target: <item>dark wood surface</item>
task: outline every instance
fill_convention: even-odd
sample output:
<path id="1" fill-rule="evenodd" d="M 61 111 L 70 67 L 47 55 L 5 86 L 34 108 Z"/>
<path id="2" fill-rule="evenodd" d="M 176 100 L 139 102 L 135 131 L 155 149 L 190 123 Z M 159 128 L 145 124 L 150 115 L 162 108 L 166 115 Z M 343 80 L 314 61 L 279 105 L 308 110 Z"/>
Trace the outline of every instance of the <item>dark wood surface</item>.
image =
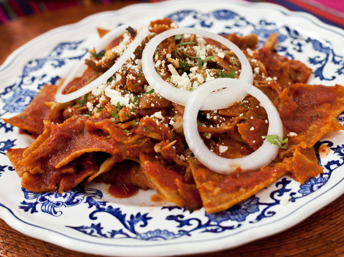
<path id="1" fill-rule="evenodd" d="M 209 257 L 222 257 L 229 256 L 234 257 L 283 256 L 344 256 L 344 195 L 327 206 L 292 228 L 280 233 L 233 249 L 199 255 L 194 256 Z M 122 2 L 108 5 L 99 5 L 76 7 L 63 10 L 26 17 L 20 19 L 0 26 L 0 64 L 4 62 L 8 55 L 17 48 L 26 42 L 43 33 L 59 26 L 76 22 L 89 15 L 98 12 L 109 10 L 116 10 L 134 2 Z M 0 220 L 0 256 L 69 256 L 74 257 L 89 256 L 93 256 L 72 251 L 59 247 L 49 243 L 31 238 L 16 231 L 10 227 L 2 220 Z"/>

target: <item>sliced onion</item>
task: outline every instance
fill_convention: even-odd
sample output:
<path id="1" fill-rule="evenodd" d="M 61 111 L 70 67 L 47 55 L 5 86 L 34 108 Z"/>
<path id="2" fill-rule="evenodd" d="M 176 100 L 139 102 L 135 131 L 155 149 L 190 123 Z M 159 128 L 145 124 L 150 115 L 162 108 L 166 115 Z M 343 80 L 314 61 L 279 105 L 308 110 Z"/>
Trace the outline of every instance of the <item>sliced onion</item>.
<path id="1" fill-rule="evenodd" d="M 183 119 L 183 126 L 185 138 L 189 147 L 196 157 L 198 159 L 207 167 L 213 171 L 222 174 L 229 174 L 240 168 L 244 171 L 257 169 L 268 164 L 277 156 L 279 148 L 277 145 L 272 144 L 265 140 L 259 148 L 251 154 L 241 158 L 230 159 L 221 157 L 210 151 L 204 143 L 199 134 L 197 127 L 197 117 L 199 109 L 212 91 L 224 88 L 227 88 L 218 92 L 224 93 L 230 91 L 236 92 L 243 89 L 249 94 L 253 96 L 259 101 L 261 106 L 265 108 L 269 120 L 268 135 L 276 135 L 282 138 L 283 136 L 283 126 L 278 112 L 267 96 L 264 93 L 254 86 L 239 80 L 227 78 L 218 79 L 207 82 L 192 92 L 189 99 L 186 104 Z"/>
<path id="2" fill-rule="evenodd" d="M 191 28 L 178 28 L 176 29 L 169 30 L 157 35 L 147 43 L 142 56 L 142 67 L 145 77 L 148 82 L 155 90 L 158 93 L 168 100 L 185 106 L 191 93 L 191 92 L 173 86 L 162 79 L 160 75 L 156 72 L 153 57 L 157 46 L 165 39 L 172 36 L 180 34 L 195 34 L 210 38 L 224 45 L 234 52 L 241 62 L 241 72 L 238 80 L 251 84 L 253 81 L 253 76 L 252 69 L 248 60 L 241 50 L 234 44 L 222 36 L 207 31 Z M 208 110 L 224 108 L 230 105 L 232 100 L 227 98 L 231 93 L 229 89 L 221 92 L 215 92 L 209 95 L 200 108 L 202 110 Z M 240 94 L 236 95 L 236 101 L 239 101 L 245 97 L 245 90 Z"/>
<path id="3" fill-rule="evenodd" d="M 135 38 L 129 45 L 125 51 L 113 65 L 105 72 L 100 76 L 88 84 L 81 88 L 69 94 L 62 94 L 62 92 L 65 87 L 81 70 L 85 70 L 84 64 L 84 60 L 89 57 L 84 57 L 83 59 L 73 70 L 66 78 L 56 94 L 55 99 L 56 102 L 65 103 L 73 100 L 84 95 L 92 90 L 92 89 L 105 82 L 118 70 L 122 67 L 122 66 L 129 58 L 135 50 L 146 37 L 148 34 L 148 30 L 147 26 L 142 25 L 138 24 L 126 24 L 114 29 L 101 38 L 98 44 L 95 48 L 97 52 L 98 52 L 105 48 L 111 41 L 120 36 L 125 32 L 127 27 L 131 26 L 137 29 L 138 32 Z"/>

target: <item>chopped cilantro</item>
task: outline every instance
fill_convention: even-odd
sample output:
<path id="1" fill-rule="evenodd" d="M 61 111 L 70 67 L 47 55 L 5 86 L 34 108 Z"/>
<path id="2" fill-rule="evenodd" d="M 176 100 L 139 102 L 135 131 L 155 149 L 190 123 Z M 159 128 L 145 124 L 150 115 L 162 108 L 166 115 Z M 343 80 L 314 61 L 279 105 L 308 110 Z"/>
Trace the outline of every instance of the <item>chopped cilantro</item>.
<path id="1" fill-rule="evenodd" d="M 210 56 L 206 58 L 203 60 L 203 64 L 207 62 L 213 58 L 214 57 L 218 55 L 212 55 L 214 56 Z"/>
<path id="2" fill-rule="evenodd" d="M 198 166 L 197 160 L 195 158 L 189 157 L 190 162 L 195 166 Z"/>
<path id="3" fill-rule="evenodd" d="M 154 89 L 152 89 L 148 91 L 142 94 L 150 94 L 154 93 Z"/>
<path id="4" fill-rule="evenodd" d="M 134 101 L 133 99 L 133 104 L 134 104 L 139 100 L 139 96 L 135 96 Z"/>
<path id="5" fill-rule="evenodd" d="M 131 134 L 131 131 L 126 129 L 124 130 L 127 134 Z"/>
<path id="6" fill-rule="evenodd" d="M 176 34 L 178 35 L 175 35 L 174 39 L 177 40 L 181 40 L 182 37 L 181 34 Z"/>
<path id="7" fill-rule="evenodd" d="M 89 93 L 87 93 L 86 95 L 85 93 L 83 100 L 79 100 L 79 106 L 81 106 L 85 104 L 86 104 L 88 97 Z"/>
<path id="8" fill-rule="evenodd" d="M 183 42 L 179 44 L 182 46 L 186 45 L 197 44 L 195 42 Z"/>
<path id="9" fill-rule="evenodd" d="M 248 110 L 250 109 L 246 106 L 246 105 L 242 103 L 238 103 L 239 106 L 244 108 Z"/>
<path id="10" fill-rule="evenodd" d="M 286 149 L 288 146 L 288 138 L 282 139 L 277 135 L 266 135 L 268 136 L 264 136 L 262 137 L 266 139 L 266 140 L 272 144 L 276 145 L 283 149 Z"/>
<path id="11" fill-rule="evenodd" d="M 201 123 L 198 119 L 197 122 L 198 127 L 199 126 L 203 126 L 205 124 Z"/>
<path id="12" fill-rule="evenodd" d="M 117 112 L 117 110 L 118 109 L 114 108 L 112 114 L 113 119 L 114 118 L 118 118 L 119 116 Z"/>
<path id="13" fill-rule="evenodd" d="M 103 57 L 105 54 L 105 50 L 100 51 L 102 52 L 96 53 L 91 53 L 91 56 L 95 59 L 101 57 Z"/>
<path id="14" fill-rule="evenodd" d="M 219 74 L 219 77 L 222 78 L 234 78 L 235 76 L 235 71 L 233 70 L 228 74 L 223 73 L 222 69 Z"/>

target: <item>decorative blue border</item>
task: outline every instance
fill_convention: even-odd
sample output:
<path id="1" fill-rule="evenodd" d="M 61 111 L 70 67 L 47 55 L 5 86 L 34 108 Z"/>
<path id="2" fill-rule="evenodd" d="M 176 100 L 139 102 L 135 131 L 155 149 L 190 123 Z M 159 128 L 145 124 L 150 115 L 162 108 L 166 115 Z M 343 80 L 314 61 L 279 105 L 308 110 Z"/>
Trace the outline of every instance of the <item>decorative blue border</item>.
<path id="1" fill-rule="evenodd" d="M 169 208 L 165 207 L 160 209 L 170 211 L 171 215 L 166 216 L 166 220 L 176 222 L 181 229 L 177 233 L 166 230 L 160 230 L 148 231 L 144 233 L 138 233 L 137 228 L 146 227 L 151 219 L 148 213 L 138 213 L 130 215 L 122 212 L 121 208 L 115 208 L 103 201 L 96 200 L 101 198 L 100 193 L 91 189 L 77 189 L 68 193 L 61 195 L 56 193 L 44 194 L 34 194 L 23 189 L 23 192 L 25 200 L 21 202 L 20 208 L 27 212 L 33 214 L 37 212 L 45 213 L 57 217 L 63 214 L 60 208 L 66 208 L 82 204 L 87 204 L 90 209 L 95 209 L 89 215 L 91 220 L 97 220 L 97 213 L 108 213 L 120 221 L 125 229 L 114 231 L 104 231 L 101 223 L 79 226 L 70 227 L 70 228 L 95 237 L 106 238 L 133 238 L 148 241 L 155 241 L 159 240 L 159 244 L 133 245 L 129 245 L 132 247 L 141 247 L 158 246 L 180 244 L 180 242 L 175 242 L 161 243 L 160 240 L 175 239 L 184 236 L 189 236 L 195 231 L 203 233 L 220 233 L 224 231 L 240 228 L 238 231 L 230 235 L 226 235 L 206 240 L 207 242 L 236 235 L 253 228 L 243 229 L 240 223 L 246 221 L 254 224 L 266 218 L 272 217 L 275 213 L 269 209 L 280 203 L 280 198 L 292 190 L 286 186 L 291 182 L 287 179 L 283 178 L 275 184 L 277 190 L 270 192 L 272 203 L 264 203 L 260 202 L 258 197 L 254 196 L 238 205 L 223 213 L 210 215 L 206 214 L 207 222 L 188 216 L 193 213 L 186 212 L 177 207 Z M 328 164 L 329 172 L 324 173 L 325 175 L 308 181 L 297 193 L 293 192 L 289 194 L 291 201 L 295 201 L 316 191 L 328 181 L 333 170 L 341 166 L 343 163 L 342 155 L 343 151 L 343 146 L 333 146 L 333 143 L 330 148 L 340 157 L 338 161 L 334 161 Z M 121 247 L 129 247 L 125 245 L 97 243 L 72 237 L 68 235 L 24 221 L 15 215 L 11 209 L 2 204 L 0 205 L 9 211 L 13 217 L 26 224 L 53 232 L 78 241 L 100 245 L 105 245 Z M 337 64 L 342 65 L 342 69 L 338 69 L 338 75 L 343 74 L 343 68 L 343 57 L 327 51 L 326 47 L 317 44 L 319 52 L 334 56 L 331 61 L 336 61 L 338 56 L 340 60 Z M 0 154 L 9 148 L 8 145 L 14 145 L 15 140 L 11 141 L 0 141 Z M 253 227 L 255 228 L 281 221 L 304 207 L 300 206 L 299 208 L 277 220 Z M 240 16 L 228 11 L 229 17 L 224 12 L 215 14 L 222 19 L 225 17 L 230 20 Z M 329 189 L 306 203 L 308 205 L 326 193 L 334 188 L 344 180 L 344 178 Z M 0 166 L 0 177 L 6 170 L 13 171 L 12 166 Z M 39 60 L 35 60 L 38 68 L 42 64 L 42 66 L 49 62 Z M 4 128 L 5 132 L 12 131 L 12 127 L 5 127 L 0 124 L 0 129 Z M 248 217 L 254 214 L 258 214 L 255 219 L 248 221 Z M 322 64 L 322 61 L 318 59 L 313 59 L 314 64 Z M 6 91 L 0 95 L 5 97 L 8 101 L 7 95 L 11 90 Z M 259 33 L 270 33 L 275 31 L 256 30 Z M 176 209 L 184 213 L 176 215 L 172 213 Z M 227 225 L 228 221 L 233 221 L 238 222 L 234 225 Z M 198 224 L 190 229 L 190 224 L 195 222 Z M 211 25 L 203 21 L 202 25 L 207 26 Z M 15 112 L 19 110 L 6 110 L 6 112 Z M 305 43 L 314 42 L 307 38 Z M 198 240 L 195 243 L 205 242 L 205 240 Z M 22 95 L 32 96 L 21 91 Z M 278 39 L 281 41 L 285 40 L 283 36 Z M 319 144 L 325 143 L 330 145 L 332 143 L 324 142 L 320 142 Z M 273 22 L 265 25 L 275 25 Z M 287 31 L 289 27 L 283 26 Z M 15 103 L 16 99 L 9 101 Z M 289 30 L 291 34 L 296 32 Z M 331 58 L 325 58 L 327 62 Z M 20 83 L 17 85 L 24 85 L 24 83 Z M 337 164 L 336 168 L 332 166 Z M 286 51 L 287 55 L 291 54 Z M 292 36 L 288 33 L 288 37 Z M 286 49 L 278 49 L 282 51 Z M 93 192 L 85 192 L 90 190 Z"/>

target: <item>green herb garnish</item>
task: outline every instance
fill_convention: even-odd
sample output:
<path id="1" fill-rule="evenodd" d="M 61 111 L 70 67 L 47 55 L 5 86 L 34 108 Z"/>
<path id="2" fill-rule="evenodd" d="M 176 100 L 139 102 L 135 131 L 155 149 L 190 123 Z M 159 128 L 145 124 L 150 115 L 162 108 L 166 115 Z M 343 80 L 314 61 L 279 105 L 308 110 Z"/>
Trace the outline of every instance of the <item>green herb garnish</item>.
<path id="1" fill-rule="evenodd" d="M 123 109 L 122 108 L 122 107 L 119 101 L 118 101 L 116 105 L 119 110 Z"/>
<path id="2" fill-rule="evenodd" d="M 198 119 L 197 122 L 198 127 L 199 126 L 203 126 L 205 124 L 201 123 Z"/>
<path id="3" fill-rule="evenodd" d="M 248 110 L 250 109 L 246 106 L 246 105 L 242 103 L 238 103 L 239 106 L 244 108 Z"/>
<path id="4" fill-rule="evenodd" d="M 154 89 L 152 89 L 148 91 L 142 94 L 150 94 L 154 93 Z"/>
<path id="5" fill-rule="evenodd" d="M 234 78 L 235 76 L 235 71 L 233 70 L 228 74 L 223 73 L 222 69 L 219 74 L 219 77 L 222 78 Z"/>
<path id="6" fill-rule="evenodd" d="M 105 50 L 100 51 L 102 52 L 96 53 L 91 53 L 91 56 L 96 59 L 96 58 L 103 57 L 105 54 Z"/>
<path id="7" fill-rule="evenodd" d="M 197 160 L 191 157 L 189 157 L 190 162 L 195 166 L 198 166 Z"/>
<path id="8" fill-rule="evenodd" d="M 194 42 L 181 42 L 183 43 L 178 44 L 182 46 L 186 45 L 197 44 Z"/>
<path id="9" fill-rule="evenodd" d="M 268 136 L 263 136 L 263 138 L 264 138 L 270 143 L 278 146 L 283 149 L 286 149 L 288 146 L 288 138 L 282 139 L 277 135 L 266 135 Z"/>
<path id="10" fill-rule="evenodd" d="M 177 40 L 181 40 L 182 37 L 181 34 L 176 34 L 178 35 L 175 35 L 174 39 Z"/>
<path id="11" fill-rule="evenodd" d="M 81 106 L 85 104 L 86 104 L 88 97 L 89 93 L 87 93 L 86 95 L 85 93 L 83 100 L 79 100 L 79 106 Z"/>
<path id="12" fill-rule="evenodd" d="M 118 109 L 114 108 L 112 114 L 113 119 L 114 118 L 118 118 L 119 116 L 117 112 L 117 110 Z"/>
<path id="13" fill-rule="evenodd" d="M 135 96 L 134 101 L 133 99 L 133 104 L 134 104 L 138 101 L 140 97 L 139 96 Z"/>

